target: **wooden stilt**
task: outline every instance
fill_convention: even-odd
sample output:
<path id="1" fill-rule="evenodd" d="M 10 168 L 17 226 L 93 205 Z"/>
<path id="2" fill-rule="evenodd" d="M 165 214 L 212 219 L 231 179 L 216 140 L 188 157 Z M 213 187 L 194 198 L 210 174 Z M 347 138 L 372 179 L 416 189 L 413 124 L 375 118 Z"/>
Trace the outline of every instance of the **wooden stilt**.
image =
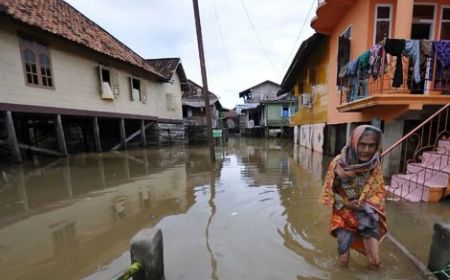
<path id="1" fill-rule="evenodd" d="M 142 133 L 141 128 L 133 133 L 125 139 L 125 143 L 129 142 L 130 141 Z M 112 151 L 114 151 L 118 149 L 122 146 L 122 139 L 121 142 L 113 147 L 111 150 Z M 144 130 L 146 130 L 152 124 L 147 124 L 144 126 Z M 144 132 L 145 134 L 145 131 Z"/>
<path id="2" fill-rule="evenodd" d="M 93 131 L 94 135 L 95 148 L 96 152 L 102 152 L 102 148 L 100 135 L 100 131 L 98 122 L 98 118 L 96 117 L 95 116 L 92 120 Z"/>
<path id="3" fill-rule="evenodd" d="M 13 120 L 11 111 L 6 111 L 5 117 L 7 133 L 8 137 L 8 142 L 11 152 L 13 161 L 16 162 L 22 162 L 22 159 L 19 147 L 19 144 L 17 139 Z"/>
<path id="4" fill-rule="evenodd" d="M 122 117 L 120 120 L 120 132 L 121 142 L 121 146 L 123 146 L 126 150 L 127 146 L 126 135 L 125 125 L 125 121 Z"/>
<path id="5" fill-rule="evenodd" d="M 141 120 L 141 142 L 143 146 L 146 146 L 146 132 L 145 121 L 143 120 Z"/>
<path id="6" fill-rule="evenodd" d="M 57 114 L 55 119 L 56 133 L 57 140 L 59 149 L 62 155 L 67 156 L 68 154 L 65 137 L 63 128 L 62 124 L 61 115 L 59 114 Z"/>

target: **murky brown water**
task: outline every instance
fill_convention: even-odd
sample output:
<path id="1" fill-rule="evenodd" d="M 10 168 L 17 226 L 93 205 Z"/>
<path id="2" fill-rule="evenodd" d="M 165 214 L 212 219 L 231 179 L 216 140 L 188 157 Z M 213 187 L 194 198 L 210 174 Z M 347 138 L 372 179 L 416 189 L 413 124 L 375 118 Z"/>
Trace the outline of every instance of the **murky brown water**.
<path id="1" fill-rule="evenodd" d="M 378 272 L 367 271 L 365 258 L 354 255 L 350 269 L 344 270 L 335 267 L 336 257 L 336 242 L 327 233 L 331 210 L 316 203 L 321 187 L 323 173 L 328 161 L 319 154 L 294 150 L 287 142 L 232 138 L 226 147 L 216 149 L 218 160 L 215 169 L 211 170 L 208 164 L 208 149 L 174 147 L 76 156 L 51 162 L 42 163 L 36 168 L 31 163 L 13 167 L 3 167 L 0 188 L 0 271 L 3 279 L 110 279 L 129 265 L 129 240 L 139 229 L 158 226 L 163 232 L 166 279 L 421 279 L 420 273 L 390 242 L 382 242 L 383 268 Z M 401 220 L 402 214 L 400 210 L 394 217 Z"/>

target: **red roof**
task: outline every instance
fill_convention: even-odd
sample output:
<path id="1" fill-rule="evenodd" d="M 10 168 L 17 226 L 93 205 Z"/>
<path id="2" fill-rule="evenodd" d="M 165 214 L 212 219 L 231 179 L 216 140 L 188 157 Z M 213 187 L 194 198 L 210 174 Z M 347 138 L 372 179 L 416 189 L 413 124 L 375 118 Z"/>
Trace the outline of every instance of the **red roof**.
<path id="1" fill-rule="evenodd" d="M 61 0 L 0 0 L 0 13 L 8 15 L 21 22 L 48 32 L 89 48 L 95 51 L 125 62 L 129 63 L 158 76 L 163 79 L 165 77 L 156 70 L 141 57 L 102 28 L 67 3 Z"/>

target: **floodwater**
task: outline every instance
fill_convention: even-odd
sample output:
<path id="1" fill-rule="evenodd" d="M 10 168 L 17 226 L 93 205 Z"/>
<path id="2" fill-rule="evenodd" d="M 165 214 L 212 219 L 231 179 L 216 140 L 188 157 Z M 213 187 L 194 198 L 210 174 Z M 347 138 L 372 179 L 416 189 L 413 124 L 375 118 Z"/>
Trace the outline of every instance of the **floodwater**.
<path id="1" fill-rule="evenodd" d="M 17 166 L 2 166 L 0 182 L 0 269 L 2 279 L 85 279 L 96 280 L 111 279 L 129 265 L 129 239 L 142 228 L 157 227 L 163 230 L 165 274 L 167 280 L 178 279 L 423 279 L 422 275 L 402 253 L 387 240 L 382 243 L 381 252 L 383 265 L 380 271 L 375 272 L 367 270 L 365 258 L 354 253 L 349 270 L 336 267 L 336 241 L 327 234 L 331 210 L 317 203 L 324 172 L 329 160 L 316 153 L 294 149 L 288 142 L 273 140 L 230 138 L 228 145 L 216 149 L 217 164 L 210 169 L 208 148 L 167 147 L 98 154 L 79 155 L 53 161 L 33 161 Z M 410 218 L 413 213 L 405 205 L 404 215 Z M 398 221 L 403 215 L 401 211 L 392 216 Z M 427 255 L 429 246 L 422 249 Z M 394 213 L 397 206 L 388 209 Z M 407 232 L 396 231 L 406 236 Z M 423 226 L 426 230 L 433 225 Z"/>

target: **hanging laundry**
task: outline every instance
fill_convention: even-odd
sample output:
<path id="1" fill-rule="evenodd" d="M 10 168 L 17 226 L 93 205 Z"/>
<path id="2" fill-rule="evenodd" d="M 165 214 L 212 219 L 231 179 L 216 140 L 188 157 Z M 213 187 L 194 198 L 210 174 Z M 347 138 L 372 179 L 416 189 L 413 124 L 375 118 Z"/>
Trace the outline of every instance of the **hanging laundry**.
<path id="1" fill-rule="evenodd" d="M 421 72 L 425 73 L 425 79 L 431 81 L 432 79 L 433 60 L 432 58 L 434 54 L 433 47 L 433 41 L 427 40 L 421 40 L 420 43 L 420 64 Z"/>
<path id="2" fill-rule="evenodd" d="M 359 85 L 359 81 L 357 73 L 359 66 L 358 68 L 359 59 L 357 59 L 350 62 L 349 61 L 348 75 L 350 78 L 350 91 L 348 95 L 347 93 L 347 101 L 350 102 L 356 99 L 357 95 L 358 95 Z"/>
<path id="3" fill-rule="evenodd" d="M 420 55 L 419 42 L 418 40 L 405 40 L 405 48 L 403 53 L 407 55 L 412 61 L 413 65 L 413 75 L 415 83 L 419 83 L 421 79 L 420 76 L 420 58 L 419 60 Z"/>
<path id="4" fill-rule="evenodd" d="M 436 53 L 438 59 L 442 67 L 444 68 L 448 66 L 450 66 L 450 41 L 434 41 L 433 44 L 434 49 Z"/>
<path id="5" fill-rule="evenodd" d="M 386 39 L 386 42 L 384 47 L 387 53 L 397 57 L 396 62 L 396 64 L 392 86 L 397 88 L 401 86 L 403 82 L 403 69 L 402 58 L 401 56 L 405 48 L 405 40 L 401 39 Z"/>
<path id="6" fill-rule="evenodd" d="M 358 57 L 358 78 L 361 80 L 367 79 L 368 78 L 369 62 L 370 55 L 370 51 L 367 51 Z"/>
<path id="7" fill-rule="evenodd" d="M 375 45 L 370 49 L 369 66 L 368 74 L 374 78 L 374 79 L 378 79 L 381 73 L 380 68 L 381 68 L 382 54 L 382 50 L 383 48 L 381 44 L 376 44 L 378 45 Z"/>
<path id="8" fill-rule="evenodd" d="M 339 78 L 344 78 L 348 75 L 349 63 L 341 67 L 338 75 Z"/>

